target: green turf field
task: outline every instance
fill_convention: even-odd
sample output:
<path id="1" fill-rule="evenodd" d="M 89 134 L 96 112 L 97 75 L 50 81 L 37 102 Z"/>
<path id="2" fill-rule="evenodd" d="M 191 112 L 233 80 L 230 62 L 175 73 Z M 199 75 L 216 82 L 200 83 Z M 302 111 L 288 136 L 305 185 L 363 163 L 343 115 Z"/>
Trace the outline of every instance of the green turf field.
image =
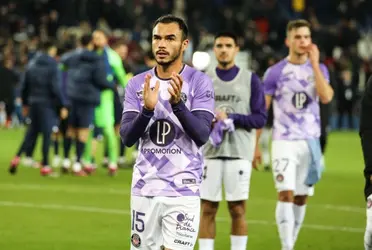
<path id="1" fill-rule="evenodd" d="M 129 205 L 130 195 L 131 170 L 121 170 L 116 178 L 108 177 L 103 169 L 90 177 L 63 176 L 59 178 L 40 177 L 38 170 L 22 167 L 16 176 L 10 176 L 7 171 L 8 165 L 17 148 L 23 134 L 22 130 L 0 130 L 0 162 L 1 166 L 0 183 L 0 250 L 125 250 L 130 249 L 130 209 Z M 362 173 L 363 162 L 357 133 L 331 133 L 326 161 L 327 167 L 322 181 L 316 188 L 314 197 L 310 200 L 303 228 L 297 241 L 296 250 L 314 249 L 319 250 L 355 250 L 363 248 L 363 233 L 365 225 L 365 207 L 362 189 L 364 184 Z M 274 215 L 276 195 L 271 173 L 254 172 L 252 177 L 251 194 L 248 206 L 247 220 L 249 224 L 249 238 L 248 249 L 269 250 L 280 250 Z M 219 211 L 216 244 L 217 250 L 229 250 L 229 219 L 225 202 Z"/>

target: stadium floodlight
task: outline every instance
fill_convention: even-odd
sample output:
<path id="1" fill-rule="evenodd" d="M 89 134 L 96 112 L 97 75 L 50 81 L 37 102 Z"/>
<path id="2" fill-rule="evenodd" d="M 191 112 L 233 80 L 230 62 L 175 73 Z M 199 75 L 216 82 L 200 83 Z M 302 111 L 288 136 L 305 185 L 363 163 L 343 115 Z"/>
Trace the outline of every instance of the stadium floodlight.
<path id="1" fill-rule="evenodd" d="M 202 71 L 206 70 L 209 65 L 211 60 L 210 55 L 206 52 L 197 51 L 193 53 L 192 60 L 193 67 L 194 67 L 199 70 Z"/>

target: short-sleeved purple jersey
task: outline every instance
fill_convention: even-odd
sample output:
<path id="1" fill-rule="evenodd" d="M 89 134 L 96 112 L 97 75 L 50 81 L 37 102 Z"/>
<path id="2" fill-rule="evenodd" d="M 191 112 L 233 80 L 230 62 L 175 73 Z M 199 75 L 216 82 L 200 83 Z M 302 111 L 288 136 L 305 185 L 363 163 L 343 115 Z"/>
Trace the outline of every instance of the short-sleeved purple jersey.
<path id="1" fill-rule="evenodd" d="M 270 67 L 265 73 L 263 82 L 264 86 L 265 94 L 272 96 L 274 117 L 273 132 L 273 140 L 303 140 L 316 138 L 320 138 L 320 122 L 319 99 L 315 86 L 315 79 L 313 69 L 310 61 L 300 65 L 292 64 L 285 59 Z M 329 73 L 325 65 L 321 63 L 320 67 L 326 80 L 329 82 Z"/>

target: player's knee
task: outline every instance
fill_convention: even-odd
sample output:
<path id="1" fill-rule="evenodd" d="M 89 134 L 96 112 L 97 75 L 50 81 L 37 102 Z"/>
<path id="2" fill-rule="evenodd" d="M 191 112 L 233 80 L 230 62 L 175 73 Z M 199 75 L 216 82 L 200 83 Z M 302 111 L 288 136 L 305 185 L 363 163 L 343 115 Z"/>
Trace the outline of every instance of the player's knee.
<path id="1" fill-rule="evenodd" d="M 228 202 L 228 206 L 230 214 L 233 220 L 234 219 L 239 219 L 243 217 L 245 217 L 245 201 L 236 201 L 232 202 Z"/>
<path id="2" fill-rule="evenodd" d="M 82 142 L 87 142 L 89 135 L 90 130 L 89 129 L 85 129 L 85 128 L 83 129 L 78 129 L 78 140 Z"/>
<path id="3" fill-rule="evenodd" d="M 308 196 L 306 195 L 302 195 L 298 196 L 295 196 L 294 199 L 294 204 L 299 205 L 297 206 L 302 206 L 306 204 L 307 202 L 307 200 Z"/>
<path id="4" fill-rule="evenodd" d="M 67 129 L 66 136 L 73 139 L 74 139 L 76 134 L 74 129 L 70 127 Z"/>
<path id="5" fill-rule="evenodd" d="M 201 206 L 202 212 L 202 216 L 205 218 L 214 219 L 216 216 L 218 209 L 218 202 L 214 202 L 210 201 L 202 200 Z"/>
<path id="6" fill-rule="evenodd" d="M 278 194 L 278 200 L 282 202 L 294 202 L 294 198 L 293 191 L 288 190 L 286 191 L 280 191 Z"/>

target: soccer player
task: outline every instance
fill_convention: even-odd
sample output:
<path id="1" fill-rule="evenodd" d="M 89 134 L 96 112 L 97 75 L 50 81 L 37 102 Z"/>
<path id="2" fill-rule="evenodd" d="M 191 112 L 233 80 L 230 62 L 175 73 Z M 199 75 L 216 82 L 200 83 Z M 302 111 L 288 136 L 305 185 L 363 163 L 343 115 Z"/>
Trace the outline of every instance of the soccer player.
<path id="1" fill-rule="evenodd" d="M 116 173 L 118 167 L 117 163 L 118 151 L 118 139 L 115 134 L 114 126 L 115 122 L 115 113 L 114 98 L 116 90 L 109 89 L 102 91 L 99 105 L 95 110 L 95 116 L 94 125 L 102 129 L 107 147 L 106 151 L 109 158 L 109 162 L 108 167 L 110 176 Z M 107 37 L 104 32 L 100 30 L 93 31 L 93 40 L 96 52 L 104 58 L 106 76 L 108 81 L 114 85 L 116 79 L 123 88 L 126 84 L 126 75 L 120 56 L 108 46 Z M 88 142 L 88 146 L 86 150 L 84 160 L 88 163 L 84 169 L 86 172 L 91 173 L 94 169 L 91 164 L 92 151 L 91 148 L 91 142 Z"/>
<path id="2" fill-rule="evenodd" d="M 82 172 L 81 158 L 90 132 L 90 128 L 93 124 L 94 114 L 95 107 L 100 104 L 100 95 L 102 90 L 110 88 L 113 89 L 114 85 L 106 80 L 106 75 L 105 64 L 103 58 L 94 52 L 93 40 L 91 35 L 83 35 L 80 41 L 82 46 L 67 56 L 62 58 L 61 63 L 67 70 L 67 94 L 70 104 L 70 114 L 68 122 L 68 126 L 65 144 L 66 148 L 65 153 L 65 158 L 68 159 L 72 140 L 75 139 L 76 151 L 76 162 L 72 165 L 73 174 L 80 176 L 86 175 Z M 62 168 L 62 172 L 68 172 L 69 165 L 64 161 Z"/>
<path id="3" fill-rule="evenodd" d="M 231 250 L 246 250 L 248 237 L 245 216 L 246 209 L 245 202 L 248 198 L 253 156 L 255 144 L 255 129 L 262 128 L 265 124 L 267 119 L 264 94 L 262 84 L 258 76 L 248 70 L 240 68 L 235 65 L 235 57 L 239 50 L 236 34 L 228 32 L 222 32 L 216 35 L 214 43 L 214 51 L 218 65 L 207 73 L 213 81 L 216 105 L 216 122 L 213 130 L 219 130 L 219 123 L 228 126 L 230 121 L 231 132 L 225 131 L 221 141 L 208 142 L 203 149 L 205 160 L 202 183 L 200 189 L 202 215 L 200 224 L 199 237 L 199 250 L 213 250 L 216 233 L 216 224 L 215 220 L 219 203 L 222 199 L 222 182 L 225 189 L 225 198 L 228 202 L 228 206 L 232 220 L 231 233 Z M 215 139 L 212 133 L 211 140 Z"/>
<path id="4" fill-rule="evenodd" d="M 120 130 L 120 125 L 123 109 L 123 104 L 124 94 L 125 89 L 124 87 L 125 85 L 133 75 L 131 72 L 127 72 L 127 70 L 124 70 L 125 74 L 125 83 L 123 87 L 123 85 L 117 85 L 117 90 L 114 94 L 114 104 L 115 116 L 114 114 L 115 120 L 115 132 L 117 136 L 119 136 Z M 128 48 L 126 44 L 122 41 L 117 41 L 111 46 L 114 51 L 119 55 L 122 62 L 122 67 L 125 68 L 125 67 L 124 63 L 127 57 L 128 53 Z M 125 162 L 125 156 L 124 158 L 125 151 L 125 147 L 120 138 L 119 139 L 120 148 L 119 152 L 118 165 L 122 167 Z M 105 157 L 109 156 L 107 151 L 108 149 L 106 146 L 105 151 Z"/>
<path id="5" fill-rule="evenodd" d="M 60 140 L 61 138 L 64 142 L 65 141 L 68 124 L 68 120 L 67 118 L 65 119 L 60 119 L 57 125 L 53 127 L 53 133 L 52 138 L 54 151 L 54 155 L 52 165 L 54 167 L 59 167 L 62 159 L 59 155 L 59 148 Z M 63 70 L 62 65 L 59 65 L 59 74 L 61 86 L 60 85 L 61 91 L 61 93 L 63 97 L 66 102 L 66 105 L 69 106 L 68 101 L 66 90 L 67 90 L 67 72 Z M 72 46 L 68 46 L 65 51 L 65 49 L 59 48 L 58 51 L 58 56 L 59 60 L 57 61 L 60 61 L 63 56 L 68 56 L 68 52 L 73 50 Z"/>
<path id="6" fill-rule="evenodd" d="M 320 119 L 319 102 L 328 103 L 332 100 L 334 92 L 329 83 L 329 74 L 327 68 L 319 62 L 319 51 L 316 45 L 312 43 L 310 25 L 306 20 L 295 20 L 288 23 L 287 30 L 286 44 L 289 49 L 289 56 L 267 69 L 264 78 L 264 85 L 267 108 L 273 101 L 274 120 L 272 141 L 272 167 L 275 184 L 278 194 L 278 201 L 276 207 L 276 221 L 283 250 L 292 250 L 294 246 L 305 216 L 307 197 L 313 195 L 314 185 L 318 182 L 321 176 L 321 152 L 319 143 L 320 131 Z"/>
<path id="7" fill-rule="evenodd" d="M 372 121 L 371 117 L 372 101 L 372 75 L 367 82 L 365 91 L 362 98 L 361 108 L 360 127 L 360 134 L 361 142 L 363 153 L 365 166 L 364 170 L 365 184 L 364 192 L 365 198 L 367 202 L 367 209 L 366 214 L 367 218 L 365 234 L 364 239 L 364 244 L 365 250 L 372 250 Z"/>
<path id="8" fill-rule="evenodd" d="M 201 182 L 203 162 L 201 148 L 208 140 L 214 115 L 214 105 L 212 81 L 207 75 L 188 66 L 182 62 L 183 54 L 188 45 L 188 29 L 183 19 L 170 15 L 160 17 L 155 21 L 152 33 L 152 47 L 157 64 L 154 68 L 133 77 L 129 82 L 126 88 L 123 114 L 120 134 L 125 145 L 130 147 L 140 140 L 139 153 L 134 168 L 132 183 L 131 208 L 132 212 L 131 237 L 131 250 L 141 249 L 157 250 L 161 247 L 167 250 L 186 249 L 194 249 L 199 227 L 200 209 L 199 187 Z"/>
<path id="9" fill-rule="evenodd" d="M 52 129 L 57 120 L 57 107 L 62 107 L 60 114 L 62 119 L 66 118 L 68 113 L 65 101 L 62 97 L 58 79 L 58 64 L 54 58 L 57 52 L 56 46 L 50 42 L 45 42 L 42 46 L 41 51 L 37 53 L 28 65 L 25 74 L 22 85 L 21 93 L 24 106 L 28 110 L 31 123 L 28 128 L 25 139 L 18 153 L 28 149 L 32 151 L 39 133 L 42 133 L 43 137 L 42 156 L 43 154 L 42 165 L 40 171 L 41 175 L 50 175 L 53 171 L 49 166 L 49 150 L 51 142 Z M 18 155 L 13 159 L 9 170 L 12 174 L 16 173 L 20 155 Z"/>

